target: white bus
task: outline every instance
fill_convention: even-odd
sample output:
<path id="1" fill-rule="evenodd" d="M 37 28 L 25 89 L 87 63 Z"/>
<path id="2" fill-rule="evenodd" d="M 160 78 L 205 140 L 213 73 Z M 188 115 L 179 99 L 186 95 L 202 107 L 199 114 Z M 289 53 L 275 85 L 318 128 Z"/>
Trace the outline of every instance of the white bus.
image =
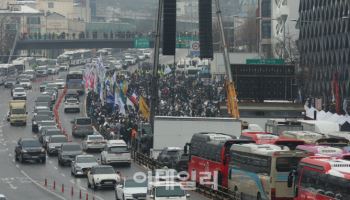
<path id="1" fill-rule="evenodd" d="M 297 168 L 299 161 L 310 154 L 302 151 L 292 151 L 287 147 L 268 144 L 251 144 L 233 144 L 230 150 L 231 157 L 229 169 L 228 186 L 230 190 L 234 192 L 235 195 L 241 199 L 273 200 L 276 199 L 292 199 L 293 195 L 293 189 L 287 187 L 288 176 L 290 171 Z"/>
<path id="2" fill-rule="evenodd" d="M 3 85 L 5 82 L 7 77 L 14 77 L 18 75 L 18 73 L 15 65 L 11 64 L 0 64 L 0 85 Z"/>

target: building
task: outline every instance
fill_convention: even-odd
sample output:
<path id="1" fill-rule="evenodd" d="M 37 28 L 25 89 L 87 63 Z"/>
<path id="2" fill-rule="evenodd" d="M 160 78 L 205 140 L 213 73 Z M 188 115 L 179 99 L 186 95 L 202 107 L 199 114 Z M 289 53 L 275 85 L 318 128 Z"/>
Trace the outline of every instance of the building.
<path id="1" fill-rule="evenodd" d="M 350 94 L 349 86 L 350 76 L 350 18 L 350 0 L 318 0 L 316 1 L 302 0 L 300 2 L 298 27 L 300 27 L 300 32 L 298 46 L 300 53 L 300 63 L 303 73 L 305 82 L 304 85 L 304 96 L 309 96 L 321 98 L 323 102 L 323 109 L 330 110 L 334 108 L 337 113 L 341 113 L 348 101 Z M 327 106 L 332 104 L 332 108 Z"/>
<path id="2" fill-rule="evenodd" d="M 298 17 L 298 5 L 299 1 L 291 0 L 260 0 L 259 3 L 260 4 L 258 13 L 260 21 L 260 48 L 259 46 L 260 55 L 265 58 L 275 58 L 277 57 L 286 59 L 292 56 L 295 51 L 290 50 L 295 48 L 295 42 L 298 36 L 298 32 L 295 21 Z"/>
<path id="3" fill-rule="evenodd" d="M 78 37 L 79 32 L 85 32 L 85 23 L 79 20 L 73 19 L 68 19 L 64 16 L 58 13 L 52 12 L 54 13 L 48 12 L 45 18 L 46 23 L 44 27 L 45 27 L 43 33 L 68 33 L 69 35 Z"/>

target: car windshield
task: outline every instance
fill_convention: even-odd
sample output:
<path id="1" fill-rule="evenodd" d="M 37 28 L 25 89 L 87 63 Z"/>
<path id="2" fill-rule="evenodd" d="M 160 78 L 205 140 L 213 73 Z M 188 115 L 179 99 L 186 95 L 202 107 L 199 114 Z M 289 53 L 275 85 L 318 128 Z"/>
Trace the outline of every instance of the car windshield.
<path id="1" fill-rule="evenodd" d="M 66 137 L 51 137 L 50 142 L 53 143 L 63 143 L 68 141 Z"/>
<path id="2" fill-rule="evenodd" d="M 81 149 L 80 145 L 76 144 L 78 145 L 63 145 L 62 150 L 65 151 L 81 151 Z"/>
<path id="3" fill-rule="evenodd" d="M 28 79 L 22 79 L 21 82 L 30 82 L 30 80 Z"/>
<path id="4" fill-rule="evenodd" d="M 35 140 L 23 140 L 22 142 L 22 146 L 25 147 L 41 147 L 41 143 L 40 145 L 39 141 Z"/>
<path id="5" fill-rule="evenodd" d="M 177 150 L 173 151 L 169 151 L 166 153 L 170 156 L 176 156 L 181 152 Z"/>
<path id="6" fill-rule="evenodd" d="M 76 162 L 79 163 L 96 163 L 97 162 L 95 158 L 93 157 L 77 157 Z"/>
<path id="7" fill-rule="evenodd" d="M 24 109 L 12 109 L 11 112 L 13 114 L 25 114 L 26 113 Z"/>
<path id="8" fill-rule="evenodd" d="M 79 118 L 81 119 L 76 119 L 76 124 L 81 125 L 90 125 L 91 123 L 91 119 L 89 118 Z"/>
<path id="9" fill-rule="evenodd" d="M 77 103 L 77 100 L 75 99 L 67 99 L 66 102 L 69 103 Z"/>
<path id="10" fill-rule="evenodd" d="M 26 91 L 22 88 L 16 88 L 15 87 L 14 92 L 24 92 Z"/>
<path id="11" fill-rule="evenodd" d="M 102 140 L 105 139 L 101 136 L 90 136 L 89 135 L 88 140 Z"/>
<path id="12" fill-rule="evenodd" d="M 47 136 L 52 135 L 59 135 L 63 134 L 59 131 L 61 130 L 50 130 L 48 131 L 47 131 L 45 135 Z"/>
<path id="13" fill-rule="evenodd" d="M 48 118 L 48 116 L 46 115 L 37 115 L 35 118 L 36 121 L 41 121 L 49 119 Z"/>
<path id="14" fill-rule="evenodd" d="M 94 174 L 115 174 L 115 172 L 113 168 L 114 167 L 97 167 L 95 168 L 94 169 Z"/>
<path id="15" fill-rule="evenodd" d="M 116 146 L 112 147 L 109 147 L 108 152 L 111 153 L 126 153 L 128 152 L 128 148 L 125 146 Z"/>
<path id="16" fill-rule="evenodd" d="M 127 187 L 131 188 L 140 187 L 147 187 L 148 185 L 148 184 L 147 180 L 143 182 L 140 183 L 135 181 L 136 180 L 130 179 L 129 179 L 125 181 L 125 185 L 124 185 L 127 189 Z"/>
<path id="17" fill-rule="evenodd" d="M 47 102 L 51 101 L 51 100 L 50 96 L 39 96 L 38 98 L 37 96 L 36 102 Z"/>
<path id="18" fill-rule="evenodd" d="M 155 193 L 157 198 L 158 197 L 180 197 L 185 196 L 185 191 L 180 188 L 180 186 L 159 186 L 161 187 L 157 187 Z"/>

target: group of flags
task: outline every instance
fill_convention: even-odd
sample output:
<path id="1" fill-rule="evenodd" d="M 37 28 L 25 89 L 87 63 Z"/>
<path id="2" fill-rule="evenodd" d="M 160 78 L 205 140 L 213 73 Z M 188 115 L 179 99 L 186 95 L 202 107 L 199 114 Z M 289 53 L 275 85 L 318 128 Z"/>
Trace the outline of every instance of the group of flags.
<path id="1" fill-rule="evenodd" d="M 128 87 L 129 85 L 128 80 L 118 80 L 117 75 L 119 74 L 116 72 L 111 76 L 106 76 L 107 71 L 103 64 L 102 58 L 101 57 L 97 60 L 96 64 L 88 65 L 85 70 L 84 73 L 85 89 L 88 90 L 93 91 L 98 94 L 102 103 L 113 105 L 114 108 L 119 110 L 119 113 L 126 115 L 126 109 L 130 106 L 139 111 L 145 119 L 149 119 L 150 114 L 148 106 L 146 100 L 142 96 L 138 97 L 138 95 Z"/>

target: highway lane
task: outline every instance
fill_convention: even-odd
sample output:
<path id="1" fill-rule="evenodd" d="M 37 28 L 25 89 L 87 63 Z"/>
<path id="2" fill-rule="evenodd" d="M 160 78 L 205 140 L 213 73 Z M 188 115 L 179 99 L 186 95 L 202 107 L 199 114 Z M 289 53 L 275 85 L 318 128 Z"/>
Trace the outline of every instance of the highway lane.
<path id="1" fill-rule="evenodd" d="M 48 157 L 46 164 L 29 163 L 21 164 L 14 161 L 13 150 L 19 137 L 35 137 L 36 135 L 31 132 L 31 119 L 35 98 L 40 94 L 39 89 L 39 83 L 33 83 L 33 90 L 28 92 L 27 108 L 29 115 L 26 127 L 12 127 L 5 121 L 0 122 L 2 133 L 0 132 L 0 161 L 0 193 L 3 193 L 11 199 L 23 199 L 23 197 L 30 199 L 79 199 L 79 192 L 81 189 L 84 200 L 87 193 L 92 200 L 92 194 L 97 199 L 114 199 L 114 190 L 94 191 L 87 189 L 87 183 L 86 178 L 75 178 L 70 175 L 70 167 L 59 167 L 56 157 Z M 76 114 L 70 114 L 64 113 L 61 105 L 59 112 L 62 125 L 65 129 L 72 140 L 79 143 L 81 139 L 71 138 L 71 120 L 78 116 L 84 116 L 83 112 Z M 6 112 L 8 111 L 8 102 L 11 98 L 9 89 L 0 89 L 0 110 L 3 115 L 0 120 L 4 120 Z M 133 163 L 131 167 L 119 166 L 114 168 L 120 171 L 123 177 L 132 177 L 135 172 L 146 172 L 146 169 Z M 206 199 L 202 196 L 191 192 L 191 199 Z M 100 153 L 91 153 L 99 159 Z M 163 59 L 169 62 L 172 58 L 167 59 Z M 64 187 L 64 191 L 62 193 L 62 183 Z M 81 102 L 84 102 L 83 97 L 81 97 Z M 66 75 L 62 72 L 60 76 Z M 47 186 L 45 186 L 45 179 L 47 182 Z M 55 78 L 48 77 L 50 80 Z M 137 68 L 135 66 L 130 68 Z M 35 182 L 37 185 L 31 183 Z M 82 103 L 81 107 L 83 111 Z"/>

